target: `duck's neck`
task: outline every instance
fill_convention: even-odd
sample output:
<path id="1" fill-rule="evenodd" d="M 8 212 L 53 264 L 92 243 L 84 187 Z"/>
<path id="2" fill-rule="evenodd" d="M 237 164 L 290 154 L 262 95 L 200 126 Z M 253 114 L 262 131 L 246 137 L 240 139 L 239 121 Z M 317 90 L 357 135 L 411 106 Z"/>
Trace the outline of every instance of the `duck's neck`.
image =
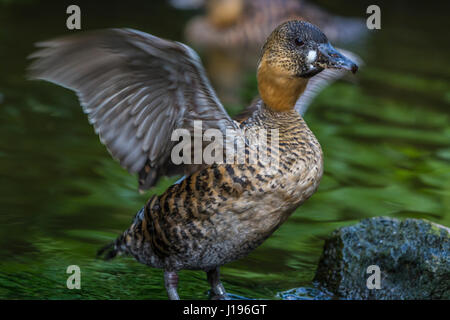
<path id="1" fill-rule="evenodd" d="M 296 102 L 305 89 L 308 81 L 308 79 L 297 77 L 289 76 L 283 73 L 281 69 L 275 66 L 271 66 L 263 59 L 258 66 L 257 79 L 259 92 L 262 99 L 267 106 L 274 111 L 284 112 L 293 110 Z"/>

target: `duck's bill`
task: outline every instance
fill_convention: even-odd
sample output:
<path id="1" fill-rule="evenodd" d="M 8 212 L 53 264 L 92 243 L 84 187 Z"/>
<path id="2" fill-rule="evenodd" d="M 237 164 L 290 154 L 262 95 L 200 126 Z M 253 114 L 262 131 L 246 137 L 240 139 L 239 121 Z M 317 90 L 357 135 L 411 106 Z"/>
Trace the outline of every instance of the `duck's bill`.
<path id="1" fill-rule="evenodd" d="M 357 64 L 342 54 L 334 48 L 331 44 L 327 43 L 328 44 L 323 44 L 319 45 L 318 50 L 318 57 L 316 61 L 317 66 L 323 68 L 339 69 L 343 69 L 348 70 L 355 74 L 358 69 Z"/>

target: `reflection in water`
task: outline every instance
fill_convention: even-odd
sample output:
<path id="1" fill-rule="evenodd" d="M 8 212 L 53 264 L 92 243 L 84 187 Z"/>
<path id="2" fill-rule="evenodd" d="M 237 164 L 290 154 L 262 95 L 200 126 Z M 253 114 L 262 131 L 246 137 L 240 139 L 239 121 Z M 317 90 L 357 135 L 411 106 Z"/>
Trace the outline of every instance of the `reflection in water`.
<path id="1" fill-rule="evenodd" d="M 450 227 L 450 117 L 449 113 L 450 89 L 446 45 L 437 32 L 446 14 L 446 10 L 408 1 L 403 4 L 385 4 L 381 31 L 374 32 L 365 50 L 366 67 L 361 70 L 359 85 L 334 84 L 317 97 L 305 118 L 324 149 L 325 174 L 317 193 L 288 219 L 274 235 L 249 256 L 223 268 L 223 282 L 230 293 L 250 298 L 276 298 L 278 293 L 296 287 L 312 288 L 311 282 L 325 237 L 336 227 L 350 224 L 367 217 L 378 216 L 425 218 Z M 50 84 L 28 82 L 24 77 L 27 55 L 33 51 L 32 44 L 36 41 L 51 38 L 66 32 L 60 25 L 60 16 L 45 6 L 29 4 L 25 6 L 5 6 L 0 9 L 0 20 L 6 28 L 0 28 L 0 61 L 5 61 L 0 78 L 0 93 L 4 96 L 0 108 L 0 237 L 0 298 L 166 299 L 161 271 L 143 266 L 131 259 L 121 258 L 109 263 L 94 259 L 96 250 L 129 226 L 132 217 L 150 195 L 138 195 L 136 180 L 112 160 L 85 119 L 74 93 Z M 168 38 L 181 39 L 183 23 L 190 18 L 190 14 L 148 2 L 148 7 L 129 9 L 117 4 L 115 12 L 96 11 L 87 3 L 80 6 L 96 18 L 86 22 L 86 29 L 114 26 L 128 26 Z M 182 298 L 206 299 L 208 287 L 201 272 L 184 271 L 180 274 Z M 78 264 L 82 270 L 81 290 L 67 290 L 65 269 L 72 264 Z M 249 80 L 243 74 L 242 99 L 251 99 L 256 92 L 253 64 Z M 177 178 L 163 180 L 151 193 L 160 193 Z M 313 289 L 301 289 L 301 295 L 309 299 L 317 295 Z M 342 9 L 357 10 L 345 1 L 339 1 Z M 141 12 L 151 12 L 154 21 Z M 354 14 L 365 11 L 363 4 Z"/>

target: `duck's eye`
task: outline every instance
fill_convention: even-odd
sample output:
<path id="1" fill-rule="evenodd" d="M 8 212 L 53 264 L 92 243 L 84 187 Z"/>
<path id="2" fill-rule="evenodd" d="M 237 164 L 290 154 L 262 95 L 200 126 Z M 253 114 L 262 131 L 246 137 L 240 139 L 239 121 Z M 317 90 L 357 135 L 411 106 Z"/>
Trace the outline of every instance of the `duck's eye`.
<path id="1" fill-rule="evenodd" d="M 300 38 L 296 38 L 295 40 L 295 44 L 298 46 L 303 46 L 304 44 L 304 40 L 303 42 Z"/>

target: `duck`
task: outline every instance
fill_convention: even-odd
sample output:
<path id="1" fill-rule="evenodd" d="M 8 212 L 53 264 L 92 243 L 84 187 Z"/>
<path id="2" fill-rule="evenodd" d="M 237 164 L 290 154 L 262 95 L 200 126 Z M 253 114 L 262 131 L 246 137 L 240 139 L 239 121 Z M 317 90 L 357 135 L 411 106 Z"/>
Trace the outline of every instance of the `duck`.
<path id="1" fill-rule="evenodd" d="M 252 50 L 259 49 L 272 30 L 278 25 L 287 20 L 296 19 L 308 21 L 320 27 L 330 40 L 336 43 L 348 45 L 362 40 L 368 32 L 363 19 L 337 16 L 330 13 L 315 5 L 303 0 L 210 0 L 203 3 L 207 13 L 203 16 L 197 16 L 190 20 L 185 29 L 185 37 L 187 42 L 197 48 L 235 48 L 245 48 L 245 50 Z"/>
<path id="2" fill-rule="evenodd" d="M 99 251 L 99 257 L 109 260 L 119 255 L 130 255 L 145 265 L 163 270 L 165 287 L 169 299 L 178 299 L 178 271 L 183 270 L 201 270 L 206 272 L 212 298 L 225 299 L 229 297 L 220 279 L 220 268 L 227 263 L 245 257 L 270 237 L 296 209 L 315 193 L 318 187 L 323 173 L 323 156 L 320 144 L 302 117 L 309 92 L 315 90 L 315 79 L 325 79 L 328 72 L 357 72 L 357 64 L 334 48 L 325 35 L 318 27 L 305 21 L 291 20 L 275 28 L 263 45 L 257 68 L 258 96 L 238 119 L 231 118 L 221 104 L 209 82 L 199 57 L 194 50 L 182 43 L 166 40 L 134 29 L 107 29 L 81 33 L 38 43 L 39 49 L 29 57 L 33 59 L 28 72 L 30 78 L 49 81 L 75 91 L 90 122 L 113 157 L 131 173 L 137 173 L 140 187 L 147 189 L 157 181 L 157 177 L 184 172 L 184 177 L 169 187 L 160 195 L 152 195 L 134 217 L 130 226 L 112 242 Z M 200 120 L 203 135 L 210 129 L 223 135 L 224 139 L 240 142 L 232 145 L 232 150 L 238 145 L 243 162 L 231 157 L 225 161 L 194 163 L 187 161 L 180 164 L 174 160 L 171 150 L 180 142 L 171 140 L 171 132 L 180 129 L 193 136 Z M 259 157 L 250 159 L 252 154 L 260 152 L 260 146 L 267 156 L 264 161 Z M 267 132 L 265 140 L 257 137 L 261 130 Z M 201 145 L 200 153 L 208 146 Z"/>

